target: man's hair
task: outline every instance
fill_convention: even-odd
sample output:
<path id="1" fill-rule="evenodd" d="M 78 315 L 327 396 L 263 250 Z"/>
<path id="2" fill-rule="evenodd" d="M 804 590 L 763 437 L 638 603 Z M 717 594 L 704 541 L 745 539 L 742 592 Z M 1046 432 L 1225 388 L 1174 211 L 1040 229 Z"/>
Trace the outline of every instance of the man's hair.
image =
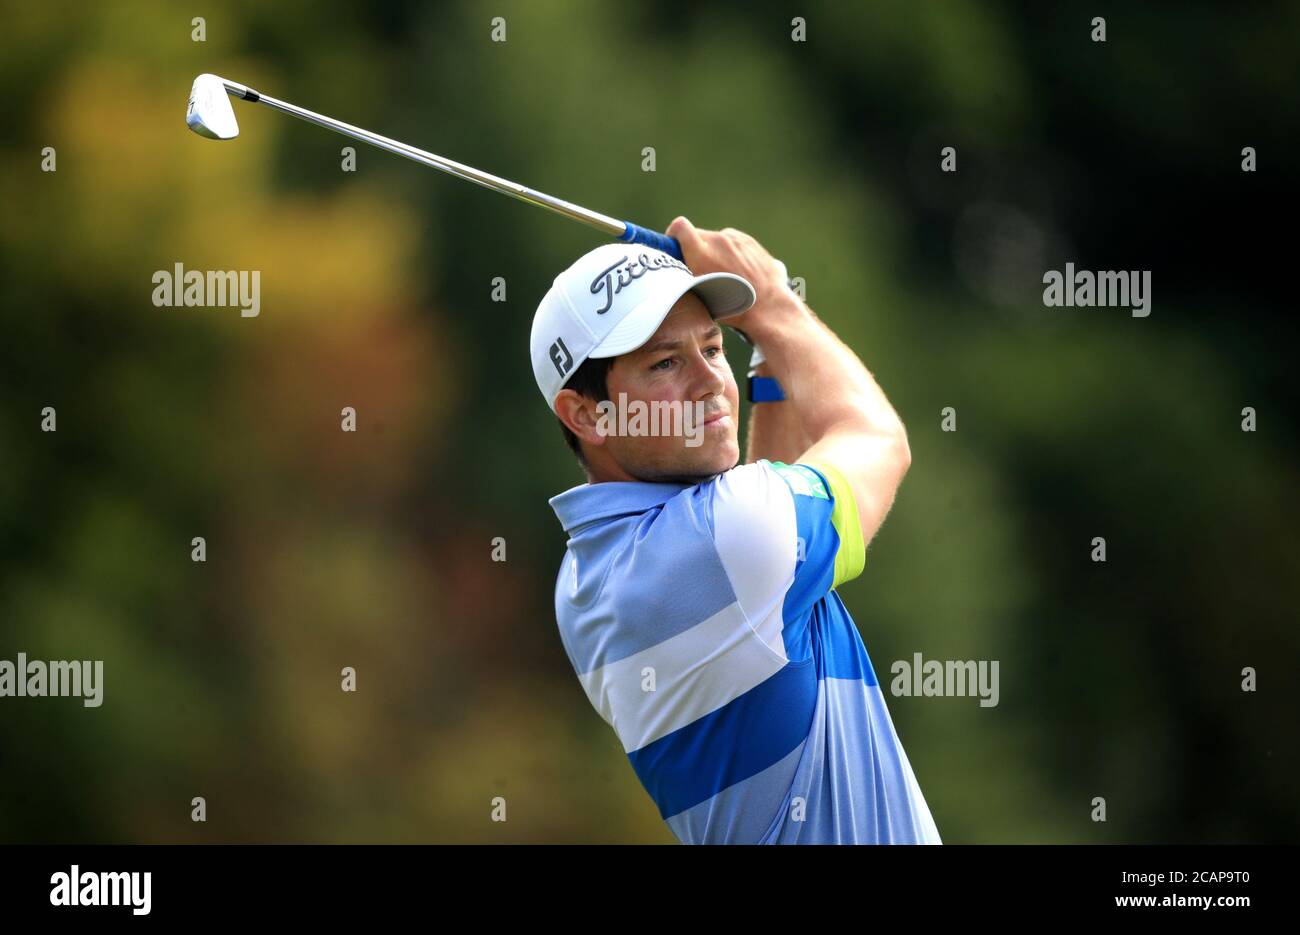
<path id="1" fill-rule="evenodd" d="M 615 361 L 616 357 L 600 358 L 589 357 L 579 366 L 565 383 L 563 388 L 571 389 L 583 396 L 599 402 L 608 400 L 607 376 Z M 584 468 L 589 467 L 583 454 L 580 439 L 556 416 L 567 444 Z"/>

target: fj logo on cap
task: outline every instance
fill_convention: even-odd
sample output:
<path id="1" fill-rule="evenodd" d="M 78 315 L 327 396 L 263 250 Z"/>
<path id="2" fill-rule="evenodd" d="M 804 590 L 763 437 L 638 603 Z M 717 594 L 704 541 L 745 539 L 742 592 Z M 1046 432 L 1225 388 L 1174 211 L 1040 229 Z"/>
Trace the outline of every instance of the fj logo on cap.
<path id="1" fill-rule="evenodd" d="M 548 354 L 560 377 L 563 378 L 571 368 L 573 363 L 573 357 L 564 343 L 562 338 L 558 338 L 551 346 Z"/>
<path id="2" fill-rule="evenodd" d="M 684 271 L 689 275 L 691 271 L 684 263 L 666 254 L 659 253 L 652 257 L 645 253 L 641 253 L 634 259 L 629 261 L 626 255 L 596 276 L 589 289 L 594 296 L 604 291 L 606 304 L 595 312 L 601 316 L 611 308 L 614 298 L 624 287 L 648 272 L 669 268 L 675 268 Z"/>

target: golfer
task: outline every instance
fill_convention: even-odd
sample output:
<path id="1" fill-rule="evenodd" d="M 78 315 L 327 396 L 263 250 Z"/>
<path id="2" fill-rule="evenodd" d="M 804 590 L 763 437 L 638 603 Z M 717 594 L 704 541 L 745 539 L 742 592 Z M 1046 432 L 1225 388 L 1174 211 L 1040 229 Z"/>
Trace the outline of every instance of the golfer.
<path id="1" fill-rule="evenodd" d="M 882 524 L 911 460 L 904 426 L 864 365 L 788 287 L 785 268 L 752 237 L 735 229 L 703 230 L 679 216 L 666 231 L 680 242 L 686 263 L 643 245 L 608 244 L 588 252 L 557 277 L 537 309 L 530 338 L 534 377 L 589 481 L 549 500 L 569 539 L 556 584 L 555 605 L 561 640 L 590 703 L 615 732 L 636 773 L 674 835 L 683 843 L 942 843 L 890 717 L 882 691 L 858 630 L 835 589 L 862 573 L 866 545 Z M 744 333 L 756 348 L 747 392 L 754 401 L 743 462 L 738 441 L 739 390 L 724 354 L 721 322 Z M 619 408 L 681 412 L 680 419 L 629 418 Z"/>

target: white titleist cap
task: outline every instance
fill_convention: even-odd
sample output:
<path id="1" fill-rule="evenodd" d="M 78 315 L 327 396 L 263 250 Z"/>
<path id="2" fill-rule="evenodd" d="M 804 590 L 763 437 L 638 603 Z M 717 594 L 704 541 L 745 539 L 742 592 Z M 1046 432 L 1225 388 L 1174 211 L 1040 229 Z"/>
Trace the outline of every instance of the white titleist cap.
<path id="1" fill-rule="evenodd" d="M 585 254 L 557 277 L 536 310 L 531 333 L 531 356 L 536 383 L 554 412 L 556 396 L 573 372 L 588 358 L 609 358 L 633 351 L 651 338 L 678 299 L 690 290 L 699 296 L 714 319 L 741 313 L 754 304 L 757 295 L 749 282 L 737 275 L 720 271 L 696 277 L 683 262 L 660 250 L 641 245 L 616 243 L 603 245 Z"/>

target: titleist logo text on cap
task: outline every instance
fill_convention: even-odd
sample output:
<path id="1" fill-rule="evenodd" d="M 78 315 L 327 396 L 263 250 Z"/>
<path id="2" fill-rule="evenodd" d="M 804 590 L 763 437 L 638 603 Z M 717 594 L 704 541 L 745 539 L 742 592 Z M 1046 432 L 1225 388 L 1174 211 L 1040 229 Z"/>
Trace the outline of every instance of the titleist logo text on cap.
<path id="1" fill-rule="evenodd" d="M 591 284 L 590 290 L 593 296 L 605 291 L 605 305 L 595 313 L 601 315 L 608 311 L 612 305 L 614 297 L 626 286 L 646 273 L 666 268 L 676 268 L 690 274 L 689 268 L 681 261 L 662 253 L 652 257 L 645 253 L 641 253 L 634 259 L 630 260 L 625 256 L 598 274 Z"/>

